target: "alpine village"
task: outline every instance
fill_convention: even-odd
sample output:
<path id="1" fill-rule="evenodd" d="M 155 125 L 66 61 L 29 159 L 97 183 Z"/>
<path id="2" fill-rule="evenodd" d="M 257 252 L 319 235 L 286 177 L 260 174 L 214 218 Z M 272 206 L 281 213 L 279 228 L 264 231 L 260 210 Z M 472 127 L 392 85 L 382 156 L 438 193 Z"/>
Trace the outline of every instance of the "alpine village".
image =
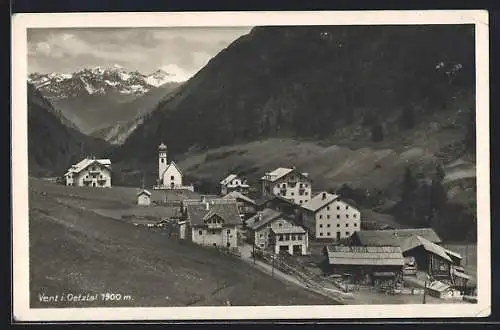
<path id="1" fill-rule="evenodd" d="M 30 287 L 33 306 L 46 307 L 37 297 L 56 288 L 84 292 L 120 292 L 125 298 L 113 306 L 206 306 L 474 303 L 477 295 L 475 225 L 475 178 L 474 73 L 473 34 L 462 26 L 435 26 L 418 29 L 382 27 L 257 27 L 228 46 L 187 81 L 144 85 L 151 90 L 113 108 L 139 109 L 131 118 L 111 118 L 110 125 L 90 132 L 104 118 L 77 114 L 96 95 L 88 90 L 102 75 L 125 72 L 123 68 L 90 68 L 66 76 L 31 74 L 28 80 L 30 195 Z M 56 88 L 63 89 L 66 80 L 74 86 L 85 81 L 84 96 L 53 96 Z M 143 100 L 156 91 L 156 99 Z"/>

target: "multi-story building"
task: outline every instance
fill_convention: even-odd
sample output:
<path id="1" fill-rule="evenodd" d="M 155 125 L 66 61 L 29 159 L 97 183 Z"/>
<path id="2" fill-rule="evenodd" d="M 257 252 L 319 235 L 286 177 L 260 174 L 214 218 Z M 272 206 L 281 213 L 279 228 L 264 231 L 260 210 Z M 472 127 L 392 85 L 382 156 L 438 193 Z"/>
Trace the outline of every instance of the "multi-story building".
<path id="1" fill-rule="evenodd" d="M 309 231 L 314 238 L 327 239 L 333 239 L 338 240 L 348 238 L 355 232 L 360 231 L 361 217 L 360 211 L 355 207 L 344 201 L 337 195 L 325 192 L 321 192 L 313 197 L 309 202 L 302 205 L 301 223 L 310 230 Z"/>
<path id="2" fill-rule="evenodd" d="M 278 168 L 273 171 L 267 173 L 261 178 L 262 186 L 262 196 L 275 195 L 289 200 L 296 204 L 301 205 L 307 203 L 311 198 L 311 188 L 312 182 L 308 177 L 308 173 L 302 173 L 293 168 Z"/>
<path id="3" fill-rule="evenodd" d="M 111 187 L 111 161 L 108 159 L 97 159 L 94 157 L 87 157 L 78 163 L 72 166 L 64 175 L 66 186 L 77 186 L 100 187 Z"/>
<path id="4" fill-rule="evenodd" d="M 248 193 L 249 187 L 246 180 L 243 179 L 239 177 L 235 174 L 230 174 L 224 179 L 220 182 L 220 192 L 223 196 L 228 194 L 234 191 L 244 194 Z"/>
<path id="5" fill-rule="evenodd" d="M 186 222 L 185 227 L 185 238 L 199 245 L 216 247 L 233 248 L 237 248 L 238 244 L 238 228 L 241 224 L 241 221 L 236 201 L 229 199 L 214 199 L 210 201 L 201 201 L 197 200 L 183 201 L 183 218 Z"/>
<path id="6" fill-rule="evenodd" d="M 290 254 L 301 255 L 307 254 L 308 246 L 308 241 L 307 232 L 300 226 L 298 226 L 280 212 L 270 209 L 264 209 L 251 218 L 247 222 L 247 226 L 249 234 L 248 237 L 250 241 L 256 248 L 265 249 L 272 249 L 274 253 L 287 252 Z"/>

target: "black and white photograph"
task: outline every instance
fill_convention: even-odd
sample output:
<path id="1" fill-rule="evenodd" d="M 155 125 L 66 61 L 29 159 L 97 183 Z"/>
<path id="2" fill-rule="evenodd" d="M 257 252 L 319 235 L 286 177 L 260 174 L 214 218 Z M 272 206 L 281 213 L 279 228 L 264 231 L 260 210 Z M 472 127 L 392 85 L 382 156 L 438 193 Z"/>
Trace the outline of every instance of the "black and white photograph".
<path id="1" fill-rule="evenodd" d="M 486 11 L 447 11 L 411 12 L 284 12 L 24 14 L 13 17 L 13 82 L 12 137 L 14 317 L 21 320 L 274 319 L 409 317 L 482 317 L 490 315 L 490 276 L 488 16 Z"/>

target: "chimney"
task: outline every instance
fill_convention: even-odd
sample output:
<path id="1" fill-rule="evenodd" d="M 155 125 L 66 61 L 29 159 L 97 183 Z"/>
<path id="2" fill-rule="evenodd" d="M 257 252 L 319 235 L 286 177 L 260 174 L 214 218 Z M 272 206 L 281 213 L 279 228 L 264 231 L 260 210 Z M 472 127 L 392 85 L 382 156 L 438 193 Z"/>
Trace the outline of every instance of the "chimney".
<path id="1" fill-rule="evenodd" d="M 294 170 L 297 168 L 294 166 L 292 166 L 291 169 Z"/>
<path id="2" fill-rule="evenodd" d="M 260 222 L 262 219 L 262 212 L 259 212 L 258 215 L 257 221 Z"/>
<path id="3" fill-rule="evenodd" d="M 322 200 L 325 200 L 326 198 L 326 192 L 323 192 L 322 195 Z"/>

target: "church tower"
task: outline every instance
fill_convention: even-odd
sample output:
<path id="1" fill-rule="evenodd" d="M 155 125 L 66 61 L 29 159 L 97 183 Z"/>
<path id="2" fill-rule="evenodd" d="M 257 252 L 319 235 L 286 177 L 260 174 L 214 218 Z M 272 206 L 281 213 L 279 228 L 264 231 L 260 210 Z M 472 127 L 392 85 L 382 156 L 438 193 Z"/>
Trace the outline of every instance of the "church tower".
<path id="1" fill-rule="evenodd" d="M 166 169 L 168 165 L 167 160 L 167 147 L 163 142 L 159 145 L 158 150 L 158 172 L 159 170 L 158 177 L 159 180 L 161 184 L 162 182 L 162 176 Z"/>

